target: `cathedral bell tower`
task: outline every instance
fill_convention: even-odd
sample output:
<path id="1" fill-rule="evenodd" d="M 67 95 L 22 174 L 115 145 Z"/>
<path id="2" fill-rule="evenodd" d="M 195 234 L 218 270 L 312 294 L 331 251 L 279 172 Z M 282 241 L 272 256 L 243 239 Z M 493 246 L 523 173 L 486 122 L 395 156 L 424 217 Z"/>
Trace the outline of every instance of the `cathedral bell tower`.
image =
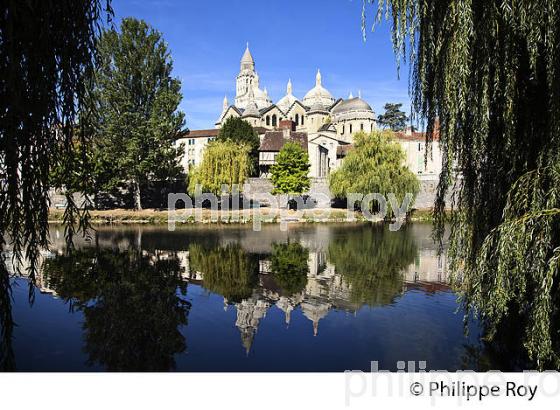
<path id="1" fill-rule="evenodd" d="M 241 60 L 240 71 L 237 77 L 236 84 L 236 92 L 235 105 L 241 109 L 245 109 L 249 101 L 249 91 L 252 87 L 254 89 L 259 87 L 259 79 L 255 69 L 255 64 L 248 44 Z"/>

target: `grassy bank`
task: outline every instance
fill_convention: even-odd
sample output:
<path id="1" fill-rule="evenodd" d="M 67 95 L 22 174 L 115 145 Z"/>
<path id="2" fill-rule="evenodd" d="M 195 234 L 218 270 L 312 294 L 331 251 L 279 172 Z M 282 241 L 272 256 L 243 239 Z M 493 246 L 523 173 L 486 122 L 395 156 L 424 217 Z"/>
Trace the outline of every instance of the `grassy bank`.
<path id="1" fill-rule="evenodd" d="M 101 211 L 95 210 L 90 212 L 92 224 L 167 224 L 170 217 L 179 223 L 252 223 L 254 218 L 251 210 L 233 212 L 229 211 L 213 211 L 205 208 L 201 213 L 195 214 L 193 210 L 180 210 L 172 212 L 165 210 L 148 209 L 139 211 L 119 209 Z M 317 209 L 300 212 L 292 211 L 283 211 L 281 215 L 262 208 L 262 214 L 260 218 L 262 223 L 279 223 L 283 217 L 286 222 L 301 223 L 345 223 L 366 222 L 364 216 L 359 212 L 353 212 L 350 218 L 346 209 Z M 431 222 L 433 219 L 431 210 L 415 210 L 410 216 L 409 220 L 415 222 Z M 49 223 L 63 223 L 64 210 L 52 209 L 49 212 Z"/>
<path id="2" fill-rule="evenodd" d="M 433 220 L 433 211 L 431 210 L 415 210 L 409 215 L 409 220 L 415 222 L 432 222 Z"/>

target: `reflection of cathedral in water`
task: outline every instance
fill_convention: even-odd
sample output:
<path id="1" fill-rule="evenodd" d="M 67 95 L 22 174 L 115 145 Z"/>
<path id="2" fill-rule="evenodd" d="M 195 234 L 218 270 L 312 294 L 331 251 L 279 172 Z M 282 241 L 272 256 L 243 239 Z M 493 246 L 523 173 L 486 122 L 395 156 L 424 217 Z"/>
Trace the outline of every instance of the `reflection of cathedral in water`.
<path id="1" fill-rule="evenodd" d="M 327 260 L 327 252 L 320 250 L 309 252 L 307 283 L 302 291 L 288 296 L 275 286 L 268 256 L 259 260 L 259 276 L 258 285 L 254 288 L 251 296 L 239 302 L 231 303 L 224 297 L 224 310 L 231 304 L 236 308 L 237 316 L 235 324 L 240 333 L 242 343 L 248 355 L 260 323 L 266 316 L 268 311 L 274 306 L 284 313 L 286 326 L 289 327 L 292 313 L 299 308 L 301 312 L 310 322 L 313 335 L 318 336 L 320 322 L 332 309 L 355 313 L 365 304 L 354 301 L 351 296 L 352 286 L 342 275 L 336 272 L 336 267 Z M 439 291 L 448 289 L 444 258 L 438 256 L 436 251 L 429 249 L 420 249 L 415 262 L 402 272 L 400 293 L 394 294 L 395 299 L 407 290 L 421 288 L 427 291 Z M 188 252 L 181 252 L 179 256 L 182 260 L 187 280 L 204 285 L 204 273 L 190 270 Z"/>

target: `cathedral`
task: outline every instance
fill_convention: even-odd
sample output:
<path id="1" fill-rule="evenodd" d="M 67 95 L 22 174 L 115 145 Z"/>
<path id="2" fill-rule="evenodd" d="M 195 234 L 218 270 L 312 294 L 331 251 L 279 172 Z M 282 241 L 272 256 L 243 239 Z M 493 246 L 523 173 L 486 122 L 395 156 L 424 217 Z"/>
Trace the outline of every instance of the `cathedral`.
<path id="1" fill-rule="evenodd" d="M 318 178 L 326 177 L 330 171 L 338 166 L 345 147 L 353 142 L 352 136 L 355 132 L 362 131 L 369 132 L 376 128 L 376 116 L 369 104 L 361 98 L 350 95 L 348 99 L 336 98 L 323 86 L 321 72 L 317 71 L 314 85 L 301 100 L 293 94 L 292 81 L 288 80 L 285 96 L 275 103 L 270 98 L 266 89 L 262 89 L 253 57 L 248 45 L 241 59 L 240 70 L 236 80 L 236 93 L 234 104 L 230 105 L 226 96 L 224 99 L 222 111 L 216 125 L 218 129 L 229 117 L 239 117 L 247 121 L 256 129 L 271 130 L 285 129 L 288 122 L 288 133 L 277 138 L 290 139 L 290 131 L 296 135 L 307 134 L 307 149 L 311 165 L 310 176 Z M 273 153 L 262 150 L 261 155 L 265 157 Z M 262 168 L 262 174 L 266 177 L 266 167 Z M 274 134 L 268 136 L 273 139 Z M 264 134 L 262 139 L 268 137 Z"/>
<path id="2" fill-rule="evenodd" d="M 241 59 L 239 74 L 236 79 L 235 98 L 232 105 L 225 97 L 222 109 L 213 129 L 197 130 L 189 130 L 176 141 L 177 145 L 184 145 L 184 153 L 181 162 L 186 172 L 192 167 L 201 164 L 206 145 L 216 137 L 223 123 L 230 117 L 238 117 L 250 123 L 259 135 L 261 143 L 259 151 L 259 176 L 263 178 L 269 177 L 271 167 L 285 142 L 289 140 L 299 143 L 309 156 L 310 168 L 309 177 L 324 181 L 332 171 L 339 167 L 347 153 L 352 146 L 354 134 L 361 131 L 370 132 L 377 128 L 375 113 L 369 104 L 360 97 L 350 96 L 346 99 L 336 98 L 324 87 L 321 73 L 318 69 L 315 79 L 315 84 L 301 100 L 293 94 L 292 81 L 288 80 L 286 94 L 275 103 L 270 98 L 266 88 L 262 88 L 253 57 L 248 45 Z M 425 135 L 409 128 L 406 132 L 396 133 L 396 139 L 401 144 L 406 156 L 406 165 L 421 179 L 436 180 L 441 170 L 441 154 L 437 140 L 433 145 L 431 153 L 426 161 Z"/>

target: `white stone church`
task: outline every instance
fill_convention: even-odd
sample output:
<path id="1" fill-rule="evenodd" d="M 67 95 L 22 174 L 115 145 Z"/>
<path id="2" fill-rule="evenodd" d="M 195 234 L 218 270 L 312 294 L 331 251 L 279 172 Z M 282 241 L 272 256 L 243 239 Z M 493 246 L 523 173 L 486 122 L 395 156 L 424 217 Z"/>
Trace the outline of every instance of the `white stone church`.
<path id="1" fill-rule="evenodd" d="M 287 140 L 293 140 L 300 143 L 308 152 L 310 160 L 310 178 L 326 178 L 330 172 L 338 167 L 352 144 L 354 134 L 360 131 L 369 132 L 376 129 L 376 116 L 370 105 L 359 96 L 354 98 L 351 94 L 348 99 L 336 98 L 323 86 L 321 72 L 317 71 L 314 85 L 301 100 L 293 94 L 291 79 L 287 84 L 286 95 L 275 103 L 271 100 L 266 89 L 262 89 L 253 57 L 248 45 L 241 59 L 240 70 L 236 80 L 236 96 L 232 105 L 225 96 L 222 111 L 215 125 L 215 130 L 191 130 L 177 142 L 185 144 L 185 155 L 182 162 L 186 169 L 201 162 L 204 148 L 208 142 L 215 138 L 221 125 L 230 117 L 239 117 L 249 122 L 258 132 L 261 140 L 260 159 L 260 175 L 267 178 L 269 167 L 274 163 L 276 155 Z M 439 174 L 441 161 L 438 146 L 433 146 L 434 157 L 425 164 L 424 159 L 425 146 L 423 133 L 408 132 L 400 135 L 399 140 L 407 155 L 407 165 L 417 174 Z"/>

